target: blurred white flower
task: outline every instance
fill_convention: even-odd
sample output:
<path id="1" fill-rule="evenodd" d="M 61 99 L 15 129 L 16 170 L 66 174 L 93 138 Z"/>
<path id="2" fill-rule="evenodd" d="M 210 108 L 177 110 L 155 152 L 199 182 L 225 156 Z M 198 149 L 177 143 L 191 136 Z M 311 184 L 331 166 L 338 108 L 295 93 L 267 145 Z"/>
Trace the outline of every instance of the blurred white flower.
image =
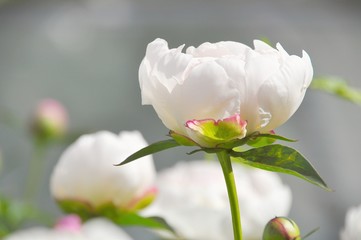
<path id="1" fill-rule="evenodd" d="M 78 219 L 79 223 L 73 222 L 77 219 L 73 216 L 67 216 L 65 221 L 74 221 L 66 226 L 57 226 L 53 229 L 42 227 L 36 227 L 28 229 L 18 231 L 6 237 L 4 240 L 98 240 L 102 239 L 111 240 L 132 240 L 132 238 L 125 233 L 125 232 L 108 220 L 99 218 L 91 220 L 82 225 Z"/>
<path id="2" fill-rule="evenodd" d="M 140 160 L 128 164 L 124 166 L 114 166 L 139 149 L 148 145 L 140 133 L 136 131 L 132 132 L 121 132 L 119 136 L 110 132 L 102 131 L 94 134 L 84 135 L 65 150 L 54 169 L 51 178 L 51 192 L 57 201 L 70 200 L 85 203 L 95 208 L 111 203 L 115 207 L 121 209 L 133 210 L 142 199 L 155 194 L 154 190 L 155 170 L 152 156 L 147 156 Z"/>
<path id="3" fill-rule="evenodd" d="M 149 216 L 154 215 L 164 217 L 175 229 L 180 235 L 186 239 L 195 240 L 205 239 L 212 240 L 218 240 L 233 239 L 232 226 L 227 192 L 221 168 L 217 161 L 194 161 L 179 163 L 175 166 L 160 172 L 157 179 L 158 194 L 157 198 L 150 207 L 143 211 L 144 215 Z M 277 215 L 284 216 L 288 214 L 291 204 L 291 192 L 289 188 L 282 183 L 278 175 L 274 173 L 252 168 L 245 167 L 239 164 L 233 164 L 241 211 L 242 224 L 244 239 L 247 240 L 261 239 L 263 230 L 266 224 L 269 220 Z"/>
<path id="4" fill-rule="evenodd" d="M 198 136 L 202 129 L 191 127 L 185 123 L 189 122 L 198 124 L 207 123 L 211 120 L 216 124 L 220 120 L 228 119 L 239 115 L 242 121 L 238 123 L 242 127 L 247 123 L 246 129 L 248 134 L 258 131 L 267 132 L 276 128 L 288 120 L 298 108 L 313 77 L 313 70 L 309 56 L 303 50 L 303 58 L 288 54 L 279 43 L 276 50 L 262 41 L 254 40 L 254 50 L 244 44 L 233 42 L 204 43 L 198 47 L 190 47 L 182 54 L 183 45 L 177 48 L 169 49 L 166 41 L 162 39 L 156 39 L 148 45 L 145 56 L 139 68 L 139 76 L 142 98 L 142 103 L 152 105 L 160 118 L 168 129 L 190 138 L 199 144 L 207 146 Z M 240 131 L 239 139 L 244 137 L 244 132 Z M 209 120 L 204 122 L 199 120 Z"/>
<path id="5" fill-rule="evenodd" d="M 359 207 L 354 207 L 349 209 L 346 215 L 344 229 L 341 231 L 340 236 L 341 240 L 361 240 L 361 205 L 357 206 Z"/>

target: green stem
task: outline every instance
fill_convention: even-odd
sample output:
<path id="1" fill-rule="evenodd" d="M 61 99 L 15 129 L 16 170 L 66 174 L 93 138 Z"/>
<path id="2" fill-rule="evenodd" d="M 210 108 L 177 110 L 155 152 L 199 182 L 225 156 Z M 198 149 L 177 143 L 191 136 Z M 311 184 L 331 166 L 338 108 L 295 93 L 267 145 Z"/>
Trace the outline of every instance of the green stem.
<path id="1" fill-rule="evenodd" d="M 28 178 L 27 180 L 26 187 L 25 191 L 26 191 L 25 197 L 28 202 L 33 202 L 34 198 L 38 191 L 39 185 L 41 183 L 41 179 L 43 175 L 44 167 L 45 149 L 45 145 L 42 141 L 35 140 L 34 142 L 34 146 L 33 155 L 30 163 L 29 164 Z"/>
<path id="2" fill-rule="evenodd" d="M 234 240 L 242 240 L 242 231 L 240 213 L 238 198 L 234 176 L 230 157 L 226 151 L 222 151 L 217 153 L 217 156 L 222 167 L 223 172 L 227 188 L 228 195 L 230 204 L 232 219 L 234 238 Z"/>

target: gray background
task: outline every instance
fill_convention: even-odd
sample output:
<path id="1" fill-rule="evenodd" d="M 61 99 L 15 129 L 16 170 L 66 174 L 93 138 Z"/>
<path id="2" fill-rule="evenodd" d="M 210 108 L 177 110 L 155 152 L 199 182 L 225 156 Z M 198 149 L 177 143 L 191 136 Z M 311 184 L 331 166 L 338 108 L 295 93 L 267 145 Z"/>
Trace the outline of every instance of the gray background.
<path id="1" fill-rule="evenodd" d="M 183 44 L 196 46 L 205 41 L 214 42 L 224 40 L 238 41 L 251 45 L 253 39 L 266 37 L 274 44 L 279 41 L 289 53 L 300 55 L 302 49 L 307 51 L 313 63 L 315 76 L 334 75 L 346 78 L 352 85 L 361 88 L 360 76 L 361 36 L 361 7 L 358 1 L 266 0 L 239 1 L 233 0 L 216 1 L 210 0 L 97 0 L 60 1 L 0 1 L 0 120 L 0 145 L 5 163 L 0 179 L 0 191 L 16 198 L 21 198 L 25 179 L 25 172 L 32 153 L 32 144 L 25 130 L 31 111 L 40 99 L 50 97 L 60 100 L 67 108 L 71 117 L 70 128 L 72 132 L 92 132 L 105 129 L 115 132 L 138 129 L 142 132 L 148 142 L 164 139 L 167 131 L 150 106 L 141 106 L 137 74 L 139 64 L 144 55 L 147 44 L 157 37 L 165 38 L 173 48 Z M 311 239 L 338 239 L 338 232 L 343 227 L 345 212 L 349 207 L 361 204 L 360 174 L 361 148 L 359 137 L 361 133 L 361 107 L 341 100 L 321 92 L 309 90 L 301 107 L 291 119 L 276 132 L 291 138 L 296 138 L 300 141 L 292 145 L 309 158 L 325 180 L 336 191 L 330 193 L 298 179 L 282 175 L 283 180 L 292 187 L 294 200 L 290 215 L 300 226 L 304 233 L 316 227 L 322 227 Z M 49 195 L 47 180 L 53 166 L 66 145 L 53 145 L 46 156 L 46 170 L 38 200 L 43 210 L 54 214 L 58 213 Z M 173 165 L 177 160 L 187 160 L 193 158 L 185 155 L 185 148 L 155 155 L 157 169 Z M 9 113 L 13 114 L 13 119 L 9 121 Z"/>

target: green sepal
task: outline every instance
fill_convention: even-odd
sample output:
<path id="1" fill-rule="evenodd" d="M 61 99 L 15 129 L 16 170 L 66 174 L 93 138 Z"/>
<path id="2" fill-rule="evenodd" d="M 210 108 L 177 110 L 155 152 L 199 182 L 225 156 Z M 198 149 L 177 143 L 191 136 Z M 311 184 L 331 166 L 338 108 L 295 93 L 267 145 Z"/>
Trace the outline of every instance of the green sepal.
<path id="1" fill-rule="evenodd" d="M 154 193 L 144 196 L 136 202 L 133 204 L 128 207 L 130 208 L 127 208 L 127 211 L 134 212 L 136 212 L 147 207 L 148 206 L 153 202 L 156 197 L 156 193 L 154 191 Z"/>
<path id="2" fill-rule="evenodd" d="M 296 150 L 289 147 L 277 144 L 256 148 L 254 148 L 244 152 L 229 151 L 229 154 L 234 158 L 247 165 L 258 168 L 270 171 L 284 173 L 296 176 L 320 187 L 328 191 L 332 191 L 326 184 L 322 179 L 314 168 L 308 161 L 305 157 L 304 157 Z"/>
<path id="3" fill-rule="evenodd" d="M 58 200 L 57 202 L 59 207 L 66 213 L 72 214 L 76 214 L 77 215 L 84 221 L 98 216 L 98 210 L 91 206 L 91 205 L 84 201 L 74 200 Z"/>
<path id="4" fill-rule="evenodd" d="M 181 146 L 176 140 L 172 139 L 167 139 L 169 140 L 165 140 L 154 143 L 146 147 L 141 149 L 128 157 L 123 161 L 121 163 L 114 165 L 116 166 L 120 166 L 128 163 L 145 156 L 162 151 L 167 149 L 172 148 L 179 146 Z"/>
<path id="5" fill-rule="evenodd" d="M 179 142 L 179 145 L 186 146 L 198 146 L 198 144 L 191 139 L 183 135 L 177 133 L 173 131 L 170 131 L 169 134 L 169 136 L 173 138 L 178 144 Z"/>
<path id="6" fill-rule="evenodd" d="M 289 142 L 296 142 L 297 140 L 287 138 L 279 135 L 273 134 L 255 132 L 243 138 L 239 139 L 232 140 L 228 142 L 224 143 L 221 143 L 217 145 L 216 144 L 216 148 L 225 149 L 232 149 L 246 144 L 253 147 L 261 147 L 272 144 L 277 140 L 279 140 Z"/>
<path id="7" fill-rule="evenodd" d="M 216 147 L 216 148 L 223 149 L 232 149 L 243 145 L 247 143 L 249 139 L 247 138 L 249 137 L 244 137 L 246 138 L 232 140 L 228 142 L 224 143 L 217 144 Z"/>

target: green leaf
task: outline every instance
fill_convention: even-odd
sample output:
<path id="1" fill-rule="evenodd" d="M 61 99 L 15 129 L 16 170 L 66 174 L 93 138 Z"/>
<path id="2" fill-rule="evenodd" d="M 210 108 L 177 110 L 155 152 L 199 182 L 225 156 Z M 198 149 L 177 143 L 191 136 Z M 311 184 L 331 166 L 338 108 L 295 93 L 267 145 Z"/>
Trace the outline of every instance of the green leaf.
<path id="1" fill-rule="evenodd" d="M 256 147 L 261 147 L 266 146 L 272 144 L 277 140 L 279 140 L 289 142 L 296 142 L 297 140 L 290 139 L 282 136 L 270 133 L 260 133 L 256 134 L 250 135 L 249 139 L 247 143 L 249 146 Z"/>
<path id="2" fill-rule="evenodd" d="M 173 233 L 175 233 L 174 229 L 162 218 L 160 217 L 144 217 L 139 215 L 135 213 L 122 213 L 115 218 L 111 219 L 113 222 L 119 225 L 124 226 L 139 226 L 154 229 L 164 230 L 169 231 Z"/>
<path id="3" fill-rule="evenodd" d="M 84 221 L 92 218 L 98 216 L 98 212 L 99 210 L 94 208 L 88 203 L 84 201 L 75 200 L 71 200 L 67 199 L 68 200 L 57 200 L 57 203 L 62 210 L 66 213 L 71 214 L 75 214 L 79 216 Z"/>
<path id="4" fill-rule="evenodd" d="M 26 223 L 31 221 L 33 222 L 39 215 L 35 210 L 28 205 L 22 202 L 16 201 L 18 200 L 10 199 L 6 198 L 0 194 L 0 239 L 6 235 L 22 227 Z"/>
<path id="5" fill-rule="evenodd" d="M 162 218 L 158 217 L 145 217 L 138 214 L 134 212 L 123 211 L 118 209 L 119 210 L 116 210 L 110 205 L 106 206 L 104 206 L 100 211 L 100 215 L 105 217 L 117 224 L 123 226 L 138 226 L 155 229 L 168 231 L 176 235 L 176 233 L 172 227 Z"/>
<path id="6" fill-rule="evenodd" d="M 296 150 L 286 146 L 275 144 L 249 150 L 244 152 L 240 152 L 230 151 L 230 155 L 245 164 L 258 168 L 270 171 L 279 172 L 288 174 L 296 176 L 320 187 L 328 191 L 332 191 L 326 184 L 319 175 L 312 165 Z"/>
<path id="7" fill-rule="evenodd" d="M 312 80 L 311 87 L 312 89 L 324 91 L 328 93 L 332 94 L 345 100 L 361 105 L 361 91 L 348 85 L 348 84 L 345 80 L 335 77 L 319 77 Z"/>
<path id="8" fill-rule="evenodd" d="M 321 228 L 319 227 L 318 227 L 314 229 L 308 233 L 304 236 L 302 238 L 303 240 L 307 238 L 316 232 Z"/>
<path id="9" fill-rule="evenodd" d="M 178 147 L 176 146 L 181 146 L 178 142 L 173 139 L 169 139 L 169 140 L 160 141 L 152 144 L 136 152 L 124 160 L 124 161 L 120 163 L 115 165 L 116 166 L 118 166 L 126 164 L 142 157 L 158 152 L 171 148 Z"/>
<path id="10" fill-rule="evenodd" d="M 259 134 L 251 137 L 262 138 L 269 138 L 273 139 L 278 140 L 289 142 L 296 142 L 298 141 L 294 139 L 286 138 L 286 137 L 275 134 L 265 133 L 261 133 Z"/>
<path id="11" fill-rule="evenodd" d="M 75 200 L 62 200 L 57 202 L 64 212 L 69 213 L 77 214 L 84 221 L 101 216 L 107 218 L 115 223 L 119 225 L 126 226 L 138 226 L 169 231 L 175 234 L 175 232 L 171 226 L 163 219 L 159 217 L 144 217 L 134 212 L 129 211 L 120 209 L 116 207 L 112 204 L 106 204 L 95 208 L 89 205 L 88 203 Z"/>

